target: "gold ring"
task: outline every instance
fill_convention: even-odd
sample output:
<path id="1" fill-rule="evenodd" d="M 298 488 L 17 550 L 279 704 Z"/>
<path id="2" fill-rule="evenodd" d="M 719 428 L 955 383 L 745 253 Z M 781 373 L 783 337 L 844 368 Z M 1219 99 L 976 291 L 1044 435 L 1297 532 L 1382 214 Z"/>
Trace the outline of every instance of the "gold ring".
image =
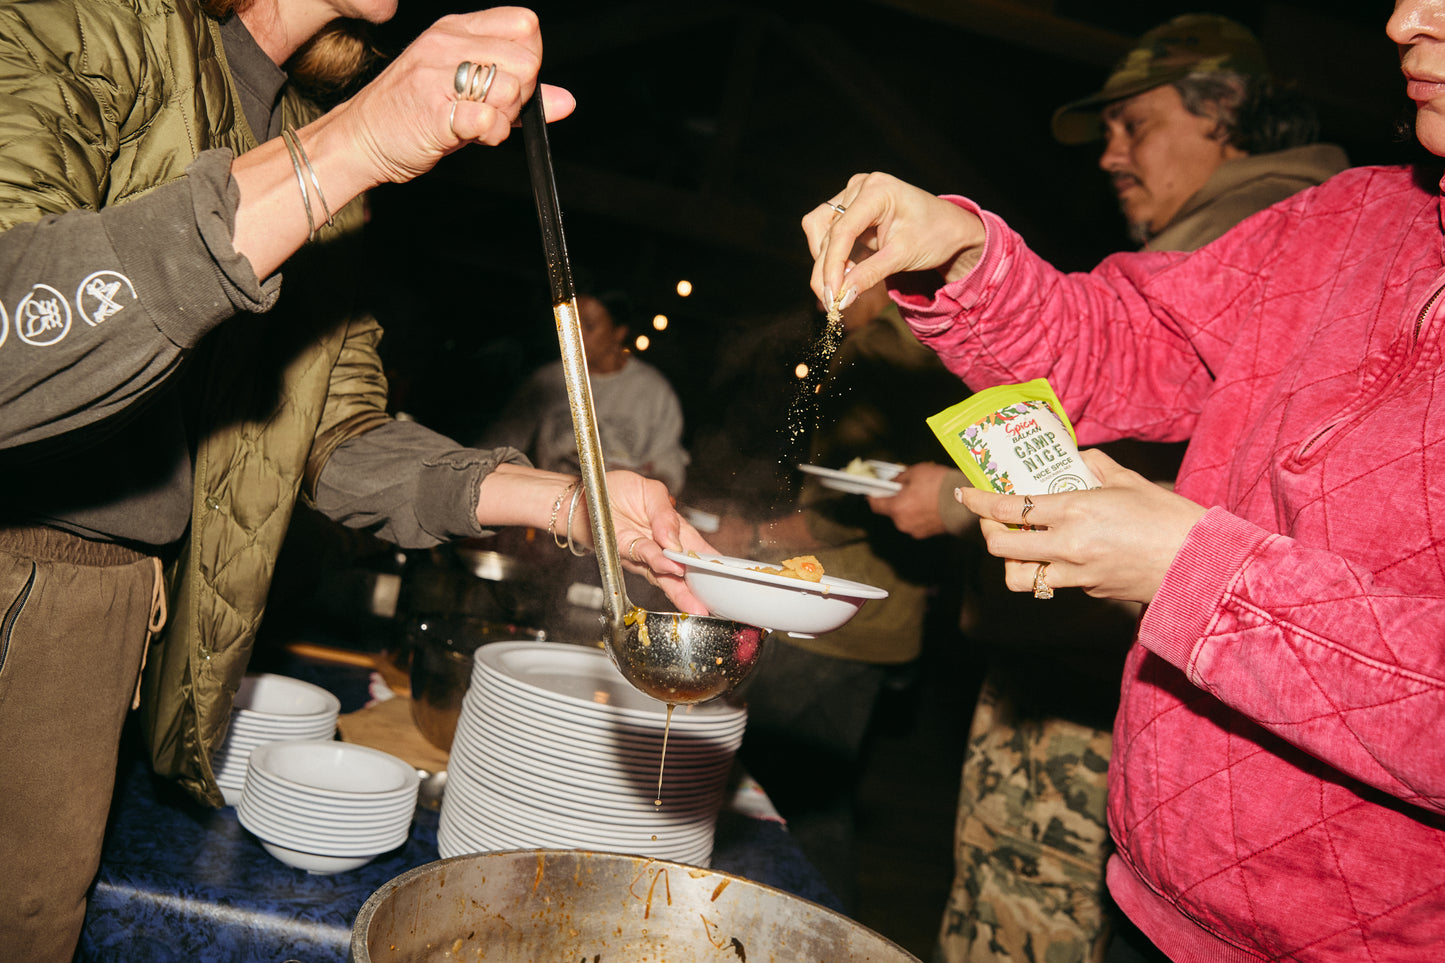
<path id="1" fill-rule="evenodd" d="M 1037 599 L 1051 599 L 1054 595 L 1054 590 L 1044 581 L 1046 570 L 1051 563 L 1047 561 L 1040 563 L 1033 580 L 1033 596 Z"/>
<path id="2" fill-rule="evenodd" d="M 1027 518 L 1028 514 L 1034 509 L 1035 505 L 1030 496 L 1025 495 L 1021 514 L 1021 520 L 1020 525 L 1028 527 Z"/>
<path id="3" fill-rule="evenodd" d="M 636 563 L 641 563 L 641 559 L 639 559 L 635 553 L 635 548 L 637 544 L 644 536 L 638 535 L 631 542 L 627 553 L 630 559 Z"/>

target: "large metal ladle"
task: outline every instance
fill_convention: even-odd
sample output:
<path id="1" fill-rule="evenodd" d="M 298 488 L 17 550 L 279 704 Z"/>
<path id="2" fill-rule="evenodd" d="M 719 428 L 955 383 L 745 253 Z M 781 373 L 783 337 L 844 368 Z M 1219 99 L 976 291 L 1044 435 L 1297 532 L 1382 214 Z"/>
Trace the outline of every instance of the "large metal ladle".
<path id="1" fill-rule="evenodd" d="M 627 597 L 610 505 L 571 272 L 564 239 L 540 88 L 521 112 L 525 150 L 546 256 L 555 318 L 586 499 L 604 595 L 604 644 L 614 664 L 632 685 L 645 694 L 669 704 L 700 703 L 723 695 L 735 688 L 756 665 L 766 633 L 764 629 L 721 618 L 673 612 L 652 612 L 633 605 Z"/>

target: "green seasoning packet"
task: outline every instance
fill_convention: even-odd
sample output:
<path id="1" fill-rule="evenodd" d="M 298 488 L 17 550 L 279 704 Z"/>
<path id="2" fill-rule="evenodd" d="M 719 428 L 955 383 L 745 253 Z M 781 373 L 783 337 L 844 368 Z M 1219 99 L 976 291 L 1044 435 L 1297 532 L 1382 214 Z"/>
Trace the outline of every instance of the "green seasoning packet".
<path id="1" fill-rule="evenodd" d="M 1101 487 L 1079 456 L 1074 432 L 1062 405 L 1045 378 L 1028 382 L 992 387 L 926 419 L 943 446 L 975 487 L 1010 494 L 1041 494 Z"/>

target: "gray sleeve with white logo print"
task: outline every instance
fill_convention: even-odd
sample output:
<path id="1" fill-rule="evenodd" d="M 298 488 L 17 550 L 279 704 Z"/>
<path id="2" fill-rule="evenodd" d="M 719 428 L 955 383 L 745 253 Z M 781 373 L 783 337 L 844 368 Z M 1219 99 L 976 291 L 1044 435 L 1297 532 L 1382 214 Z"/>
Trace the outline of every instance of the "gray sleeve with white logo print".
<path id="1" fill-rule="evenodd" d="M 77 210 L 12 227 L 0 234 L 0 449 L 51 439 L 120 414 L 148 395 L 176 370 L 185 352 L 221 322 L 241 312 L 265 311 L 275 302 L 280 283 L 279 274 L 262 283 L 231 243 L 238 192 L 230 177 L 230 151 L 210 151 L 191 164 L 187 176 L 135 200 L 99 211 Z"/>

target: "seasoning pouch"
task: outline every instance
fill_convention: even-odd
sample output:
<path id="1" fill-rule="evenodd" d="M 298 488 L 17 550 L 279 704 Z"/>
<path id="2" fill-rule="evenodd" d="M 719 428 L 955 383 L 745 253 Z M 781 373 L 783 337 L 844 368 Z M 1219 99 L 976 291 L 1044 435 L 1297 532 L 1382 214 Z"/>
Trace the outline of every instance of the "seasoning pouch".
<path id="1" fill-rule="evenodd" d="M 1062 405 L 1045 378 L 1018 384 L 1002 385 L 986 389 L 926 419 L 938 439 L 975 487 L 1007 494 L 1034 495 L 1102 487 L 1079 456 L 1075 434 Z"/>

